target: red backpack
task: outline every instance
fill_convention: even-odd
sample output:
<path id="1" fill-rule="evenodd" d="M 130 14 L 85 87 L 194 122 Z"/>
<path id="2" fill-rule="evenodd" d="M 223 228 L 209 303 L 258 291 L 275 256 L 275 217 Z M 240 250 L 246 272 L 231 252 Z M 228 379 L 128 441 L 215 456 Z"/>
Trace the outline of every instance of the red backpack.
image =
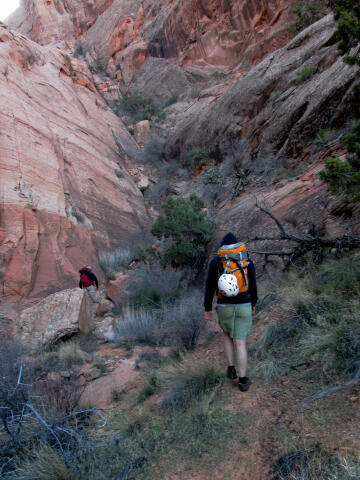
<path id="1" fill-rule="evenodd" d="M 90 281 L 88 277 L 88 274 L 84 272 L 85 273 L 81 273 L 80 280 L 81 278 L 81 283 L 84 288 L 88 287 L 94 284 Z"/>

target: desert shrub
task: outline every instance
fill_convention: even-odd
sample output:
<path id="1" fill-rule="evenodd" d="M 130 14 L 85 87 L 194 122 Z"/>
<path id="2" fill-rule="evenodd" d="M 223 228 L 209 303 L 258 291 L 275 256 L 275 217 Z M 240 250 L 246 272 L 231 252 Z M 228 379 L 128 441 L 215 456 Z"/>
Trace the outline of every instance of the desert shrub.
<path id="1" fill-rule="evenodd" d="M 151 133 L 146 141 L 144 145 L 144 149 L 139 153 L 138 158 L 139 162 L 145 164 L 149 164 L 153 166 L 156 166 L 160 164 L 164 161 L 165 138 L 157 134 Z"/>
<path id="2" fill-rule="evenodd" d="M 195 267 L 199 266 L 205 255 L 207 245 L 211 239 L 214 226 L 213 222 L 203 210 L 204 204 L 200 198 L 192 194 L 189 199 L 169 197 L 163 204 L 162 207 L 164 213 L 158 217 L 152 228 L 151 233 L 158 238 L 169 239 L 161 253 L 162 262 L 167 265 L 172 262 L 178 265 L 183 266 L 189 265 Z"/>
<path id="3" fill-rule="evenodd" d="M 51 446 L 45 444 L 41 444 L 37 449 L 30 450 L 24 460 L 18 464 L 15 473 L 11 478 L 18 480 L 69 480 L 75 480 L 78 478 L 74 471 L 71 469 Z"/>
<path id="4" fill-rule="evenodd" d="M 97 52 L 96 51 L 95 57 L 92 63 L 88 65 L 89 70 L 93 73 L 97 73 L 106 72 L 107 63 L 105 59 L 101 57 L 101 55 Z"/>
<path id="5" fill-rule="evenodd" d="M 75 46 L 74 51 L 73 53 L 74 57 L 78 58 L 83 56 L 87 53 L 88 49 L 88 47 L 84 40 L 79 39 L 75 41 L 74 48 Z"/>
<path id="6" fill-rule="evenodd" d="M 338 136 L 337 132 L 331 129 L 321 129 L 316 133 L 315 143 L 319 145 L 326 145 L 334 141 Z"/>
<path id="7" fill-rule="evenodd" d="M 78 207 L 72 207 L 71 210 L 71 214 L 78 222 L 79 223 L 83 224 L 85 220 L 85 218 L 83 214 L 76 208 Z"/>
<path id="8" fill-rule="evenodd" d="M 349 378 L 358 367 L 360 352 L 360 338 L 357 324 L 359 317 L 360 268 L 353 254 L 337 259 L 328 259 L 318 268 L 314 267 L 302 277 L 292 273 L 286 278 L 289 286 L 282 291 L 284 300 L 282 302 L 283 308 L 289 317 L 286 321 L 267 327 L 261 337 L 250 349 L 253 356 L 256 360 L 255 372 L 268 381 L 281 374 L 292 365 L 293 358 L 305 361 L 317 361 L 322 368 L 321 375 L 326 379 Z"/>
<path id="9" fill-rule="evenodd" d="M 304 0 L 302 1 L 296 0 L 291 10 L 291 11 L 295 16 L 294 20 L 290 23 L 288 27 L 288 31 L 291 36 L 295 36 L 299 33 L 304 29 L 314 23 L 327 13 L 328 13 L 329 9 L 327 6 L 329 2 L 321 0 Z"/>
<path id="10" fill-rule="evenodd" d="M 113 107 L 114 112 L 119 116 L 124 115 L 130 115 L 135 123 L 139 122 L 143 120 L 150 120 L 154 117 L 159 120 L 163 119 L 164 114 L 156 103 L 152 99 L 148 98 L 144 98 L 136 96 L 125 96 L 121 101 L 116 103 Z"/>
<path id="11" fill-rule="evenodd" d="M 217 386 L 223 380 L 223 374 L 215 369 L 213 365 L 205 363 L 201 364 L 197 362 L 194 364 L 188 361 L 181 364 L 170 365 L 160 372 L 158 377 L 162 389 L 166 391 L 162 404 L 163 408 L 167 410 L 179 409 L 182 410 L 187 410 L 193 401 L 199 402 L 205 394 L 207 394 Z"/>
<path id="12" fill-rule="evenodd" d="M 178 95 L 174 95 L 164 100 L 161 105 L 163 109 L 164 108 L 167 108 L 169 106 L 173 105 L 173 104 L 178 102 L 179 98 Z"/>
<path id="13" fill-rule="evenodd" d="M 79 343 L 73 340 L 60 343 L 57 348 L 55 353 L 59 361 L 65 368 L 69 368 L 74 365 L 83 363 L 85 360 L 85 355 L 80 346 Z"/>
<path id="14" fill-rule="evenodd" d="M 274 463 L 273 468 L 274 475 L 271 480 L 336 480 L 349 480 L 357 478 L 360 473 L 360 464 L 359 459 L 349 457 L 341 459 L 335 454 L 329 453 L 319 448 L 305 449 L 293 450 L 283 455 Z"/>
<path id="15" fill-rule="evenodd" d="M 224 80 L 227 76 L 227 74 L 223 72 L 219 71 L 216 71 L 211 74 L 211 78 L 215 80 L 215 81 L 219 81 Z"/>
<path id="16" fill-rule="evenodd" d="M 222 186 L 225 184 L 226 180 L 226 176 L 218 165 L 213 165 L 215 166 L 211 166 L 206 169 L 203 175 L 203 180 L 205 184 L 214 184 Z"/>
<path id="17" fill-rule="evenodd" d="M 44 457 L 51 458 L 51 463 L 48 470 L 54 469 L 54 478 L 71 478 L 71 467 L 67 473 L 63 466 L 70 466 L 77 463 L 78 456 L 84 451 L 86 443 L 80 420 L 81 415 L 74 412 L 74 408 L 79 399 L 81 391 L 72 383 L 59 377 L 55 379 L 35 380 L 32 367 L 20 346 L 7 340 L 0 342 L 0 357 L 2 369 L 2 380 L 0 384 L 0 413 L 3 426 L 0 437 L 0 478 L 50 478 L 43 476 L 24 477 L 32 469 L 31 464 L 37 464 L 40 472 L 43 464 L 36 456 L 36 451 L 43 449 Z M 60 475 L 69 473 L 69 477 Z"/>
<path id="18" fill-rule="evenodd" d="M 185 158 L 184 165 L 187 169 L 193 170 L 196 168 L 197 164 L 203 160 L 209 159 L 209 153 L 201 149 L 197 149 L 187 154 Z"/>
<path id="19" fill-rule="evenodd" d="M 118 169 L 115 170 L 115 175 L 118 177 L 116 178 L 123 179 L 125 176 L 122 170 Z"/>
<path id="20" fill-rule="evenodd" d="M 312 77 L 317 71 L 317 66 L 311 65 L 309 65 L 298 71 L 297 74 L 296 83 L 299 84 L 304 82 Z"/>
<path id="21" fill-rule="evenodd" d="M 113 389 L 111 393 L 112 401 L 114 402 L 118 402 L 122 400 L 124 395 L 128 392 L 127 391 L 126 389 L 119 390 L 115 389 Z"/>
<path id="22" fill-rule="evenodd" d="M 338 158 L 328 158 L 325 162 L 326 167 L 320 174 L 321 178 L 326 181 L 331 192 L 336 195 L 342 195 L 345 202 L 356 202 L 360 201 L 360 120 L 355 125 L 344 138 L 345 146 L 349 154 L 345 160 Z"/>
<path id="23" fill-rule="evenodd" d="M 199 293 L 195 292 L 190 293 L 186 292 L 180 299 L 163 305 L 161 309 L 146 309 L 126 306 L 117 320 L 116 329 L 117 333 L 116 337 L 118 342 L 130 345 L 140 344 L 153 345 L 162 345 L 171 346 L 177 349 L 184 350 L 192 350 L 198 343 L 200 338 L 208 336 L 207 323 L 204 318 L 202 305 L 199 301 Z"/>
<path id="24" fill-rule="evenodd" d="M 107 364 L 102 361 L 95 362 L 93 366 L 99 370 L 100 370 L 101 373 L 105 373 L 104 374 L 108 372 L 108 368 Z"/>
<path id="25" fill-rule="evenodd" d="M 133 345 L 137 344 L 156 345 L 159 337 L 158 326 L 155 316 L 148 310 L 131 307 L 124 307 L 122 314 L 118 318 L 116 324 L 116 340 L 121 344 L 129 344 Z"/>
<path id="26" fill-rule="evenodd" d="M 142 389 L 138 395 L 137 400 L 140 403 L 144 402 L 147 398 L 151 396 L 155 393 L 158 386 L 158 383 L 156 375 L 152 374 L 154 375 L 149 376 L 145 384 Z"/>
<path id="27" fill-rule="evenodd" d="M 174 269 L 170 267 L 163 268 L 157 264 L 146 264 L 139 267 L 132 272 L 128 284 L 128 289 L 130 293 L 129 298 L 130 305 L 140 308 L 153 309 L 158 309 L 164 304 L 175 300 L 179 296 L 180 289 L 184 287 L 184 276 L 183 272 Z"/>
<path id="28" fill-rule="evenodd" d="M 167 305 L 162 309 L 161 316 L 161 327 L 167 343 L 173 346 L 181 349 L 190 350 L 194 348 L 198 343 L 200 336 L 208 333 L 207 328 L 208 324 L 203 315 L 203 306 L 199 300 L 201 293 L 197 291 L 192 292 L 186 292 L 178 301 L 173 304 Z"/>
<path id="29" fill-rule="evenodd" d="M 119 272 L 123 268 L 128 267 L 132 260 L 132 255 L 130 251 L 126 249 L 118 249 L 112 252 L 104 252 L 99 255 L 99 263 L 107 279 L 115 279 L 115 273 Z"/>

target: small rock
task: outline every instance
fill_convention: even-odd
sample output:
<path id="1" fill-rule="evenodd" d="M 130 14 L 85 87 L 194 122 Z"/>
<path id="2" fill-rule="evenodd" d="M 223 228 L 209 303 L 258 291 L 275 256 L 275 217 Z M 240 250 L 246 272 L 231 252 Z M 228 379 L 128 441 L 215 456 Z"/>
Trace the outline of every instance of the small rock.
<path id="1" fill-rule="evenodd" d="M 90 369 L 89 369 L 84 375 L 86 379 L 90 381 L 94 380 L 98 378 L 102 375 L 102 373 L 98 368 L 94 367 Z"/>
<path id="2" fill-rule="evenodd" d="M 113 341 L 115 338 L 115 334 L 113 326 L 113 318 L 111 317 L 106 317 L 103 321 L 98 324 L 93 332 L 94 336 L 95 336 L 101 341 L 105 342 L 109 341 Z"/>
<path id="3" fill-rule="evenodd" d="M 87 352 L 83 352 L 83 357 L 85 362 L 87 363 L 91 363 L 92 361 L 92 355 Z"/>
<path id="4" fill-rule="evenodd" d="M 102 315 L 109 312 L 112 309 L 113 305 L 111 301 L 106 299 L 102 299 L 100 302 L 96 312 L 97 315 Z"/>

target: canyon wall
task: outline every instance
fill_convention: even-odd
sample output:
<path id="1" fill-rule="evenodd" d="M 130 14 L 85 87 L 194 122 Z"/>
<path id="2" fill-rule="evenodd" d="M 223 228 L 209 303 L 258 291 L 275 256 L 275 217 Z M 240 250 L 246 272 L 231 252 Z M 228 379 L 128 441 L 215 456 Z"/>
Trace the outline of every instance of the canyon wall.
<path id="1" fill-rule="evenodd" d="M 58 48 L 41 46 L 1 26 L 0 31 L 0 81 L 1 101 L 0 122 L 1 212 L 0 224 L 2 292 L 6 299 L 37 299 L 58 290 L 76 285 L 78 280 L 77 270 L 84 264 L 91 264 L 101 278 L 101 271 L 98 264 L 98 252 L 110 249 L 141 243 L 148 220 L 141 193 L 127 170 L 132 166 L 131 160 L 137 152 L 137 145 L 118 118 L 109 109 L 95 88 L 91 74 L 84 64 L 72 58 Z"/>
<path id="2" fill-rule="evenodd" d="M 96 49 L 98 55 L 110 62 L 109 70 L 121 72 L 126 81 L 130 81 L 149 57 L 176 59 L 182 66 L 191 64 L 206 68 L 227 70 L 233 68 L 241 63 L 249 65 L 256 63 L 271 51 L 284 45 L 288 38 L 285 27 L 289 18 L 289 5 L 292 3 L 287 0 L 249 0 L 245 3 L 234 0 L 177 0 L 170 2 L 159 0 L 103 0 L 99 2 L 80 0 L 22 0 L 21 7 L 7 21 L 8 26 L 17 30 L 40 44 L 44 44 L 64 40 L 73 40 L 82 36 L 90 48 Z"/>

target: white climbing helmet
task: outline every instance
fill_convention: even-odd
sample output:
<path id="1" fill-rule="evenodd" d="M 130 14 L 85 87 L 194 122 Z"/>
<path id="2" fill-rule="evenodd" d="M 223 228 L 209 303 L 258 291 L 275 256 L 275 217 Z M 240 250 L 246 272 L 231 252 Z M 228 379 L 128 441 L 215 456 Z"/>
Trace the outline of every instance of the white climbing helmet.
<path id="1" fill-rule="evenodd" d="M 232 297 L 238 295 L 239 291 L 239 289 L 236 277 L 233 274 L 229 273 L 224 273 L 219 277 L 218 284 L 218 288 L 221 294 L 228 297 Z"/>

